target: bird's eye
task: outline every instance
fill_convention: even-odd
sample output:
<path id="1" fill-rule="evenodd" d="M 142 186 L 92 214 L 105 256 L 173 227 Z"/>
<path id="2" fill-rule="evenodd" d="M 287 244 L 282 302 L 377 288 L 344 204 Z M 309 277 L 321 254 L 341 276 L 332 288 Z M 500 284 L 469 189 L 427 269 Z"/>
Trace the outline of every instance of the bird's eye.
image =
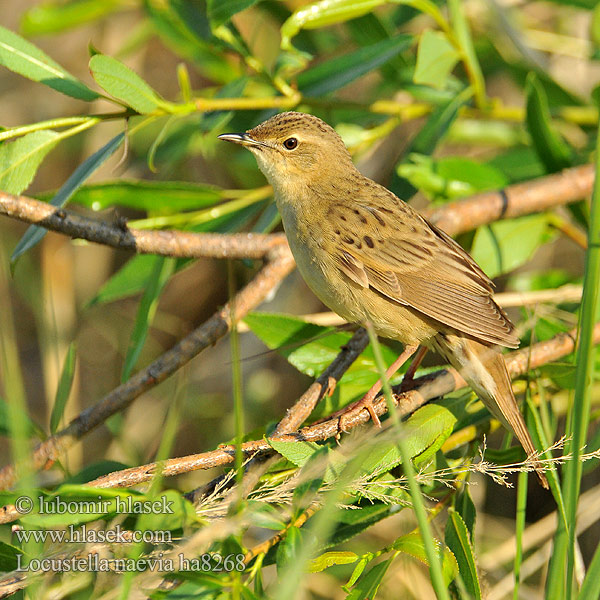
<path id="1" fill-rule="evenodd" d="M 283 142 L 284 147 L 289 150 L 292 150 L 296 148 L 298 144 L 298 140 L 294 137 L 290 137 Z"/>

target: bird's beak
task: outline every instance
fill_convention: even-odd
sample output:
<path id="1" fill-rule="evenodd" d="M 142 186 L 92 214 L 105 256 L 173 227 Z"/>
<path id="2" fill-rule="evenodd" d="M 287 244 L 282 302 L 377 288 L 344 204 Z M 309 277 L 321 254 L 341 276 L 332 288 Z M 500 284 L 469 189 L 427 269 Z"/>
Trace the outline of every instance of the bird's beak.
<path id="1" fill-rule="evenodd" d="M 255 147 L 268 146 L 260 141 L 254 139 L 245 133 L 226 133 L 218 136 L 219 139 L 237 144 L 248 147 Z"/>

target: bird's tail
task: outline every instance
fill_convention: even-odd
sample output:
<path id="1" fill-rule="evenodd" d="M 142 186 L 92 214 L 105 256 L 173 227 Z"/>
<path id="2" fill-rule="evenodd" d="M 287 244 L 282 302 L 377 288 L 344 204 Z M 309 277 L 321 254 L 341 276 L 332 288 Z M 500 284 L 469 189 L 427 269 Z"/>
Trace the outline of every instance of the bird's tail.
<path id="1" fill-rule="evenodd" d="M 443 334 L 435 337 L 433 341 L 435 347 L 463 377 L 495 418 L 517 437 L 529 457 L 536 453 L 533 443 L 517 404 L 513 393 L 510 379 L 503 356 L 498 348 L 488 346 L 470 339 L 453 335 Z M 548 483 L 542 464 L 536 461 L 534 465 L 539 479 L 543 487 L 548 489 Z"/>

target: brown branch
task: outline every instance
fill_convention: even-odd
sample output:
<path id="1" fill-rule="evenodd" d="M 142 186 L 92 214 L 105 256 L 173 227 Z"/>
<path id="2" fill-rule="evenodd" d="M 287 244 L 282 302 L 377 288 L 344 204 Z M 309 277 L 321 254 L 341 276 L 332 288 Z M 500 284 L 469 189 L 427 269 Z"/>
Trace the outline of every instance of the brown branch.
<path id="1" fill-rule="evenodd" d="M 245 233 L 233 234 L 196 233 L 168 230 L 146 230 L 132 229 L 123 224 L 104 222 L 63 209 L 59 209 L 47 203 L 23 196 L 16 196 L 0 191 L 0 213 L 24 222 L 37 225 L 73 238 L 82 239 L 116 248 L 133 251 L 143 254 L 152 254 L 182 258 L 206 257 L 221 258 L 262 258 L 275 247 L 286 242 L 284 234 L 280 233 L 272 234 Z"/>
<path id="2" fill-rule="evenodd" d="M 161 382 L 227 333 L 231 325 L 231 303 L 228 303 L 204 323 L 149 365 L 112 391 L 96 404 L 86 409 L 65 428 L 38 445 L 32 456 L 32 465 L 33 469 L 48 468 L 63 453 L 84 435 L 106 420 L 111 415 L 126 408 L 136 398 L 144 392 Z M 239 292 L 234 299 L 236 319 L 241 318 L 263 301 L 266 297 L 294 267 L 294 261 L 288 249 L 280 245 L 270 256 L 270 260 L 246 287 Z M 9 464 L 0 471 L 0 489 L 6 489 L 15 483 L 15 468 Z"/>
<path id="3" fill-rule="evenodd" d="M 137 252 L 179 257 L 261 258 L 276 245 L 286 242 L 283 234 L 199 234 L 177 231 L 138 230 L 102 222 L 23 196 L 16 196 L 0 191 L 0 213 L 15 219 L 40 226 L 73 237 Z M 427 216 L 448 233 L 454 235 L 503 218 L 519 216 L 580 200 L 591 193 L 594 176 L 594 166 L 588 164 L 523 183 L 511 185 L 500 191 L 487 192 L 448 204 L 434 212 L 428 212 Z"/>
<path id="4" fill-rule="evenodd" d="M 474 195 L 468 198 L 447 204 L 435 211 L 427 214 L 428 218 L 451 236 L 468 231 L 500 219 L 520 216 L 535 212 L 540 212 L 550 208 L 579 200 L 591 195 L 595 172 L 593 165 L 588 164 L 526 182 L 508 186 L 500 191 L 492 191 Z"/>
<path id="5" fill-rule="evenodd" d="M 394 395 L 400 417 L 406 417 L 430 400 L 466 386 L 461 376 L 453 368 L 447 368 L 413 380 L 413 389 Z M 524 374 L 527 370 L 554 361 L 571 353 L 574 349 L 574 341 L 577 331 L 560 334 L 551 339 L 506 355 L 507 366 L 512 377 Z M 172 476 L 196 470 L 212 468 L 233 463 L 235 456 L 235 447 L 230 445 L 211 451 L 168 460 L 161 464 L 161 476 Z M 154 476 L 157 466 L 155 462 L 145 465 L 116 472 L 91 481 L 88 485 L 101 488 L 128 487 L 148 481 Z M 339 416 L 304 428 L 299 431 L 272 437 L 277 441 L 323 441 L 339 434 Z M 243 443 L 242 449 L 246 457 L 271 452 L 271 447 L 265 439 Z M 369 415 L 365 410 L 348 416 L 345 423 L 347 431 L 369 421 Z M 374 409 L 379 417 L 387 412 L 386 401 L 380 396 L 375 402 Z M 594 344 L 600 343 L 600 322 L 594 328 Z"/>
<path id="6" fill-rule="evenodd" d="M 335 386 L 346 371 L 367 346 L 369 342 L 368 333 L 361 327 L 344 347 L 334 360 L 287 412 L 274 431 L 273 437 L 294 431 L 307 419 L 323 396 L 327 393 L 332 393 Z"/>
<path id="7" fill-rule="evenodd" d="M 0 213 L 30 223 L 39 225 L 67 235 L 138 252 L 187 257 L 200 256 L 258 258 L 278 254 L 240 294 L 240 308 L 236 309 L 239 316 L 257 305 L 265 296 L 293 267 L 293 259 L 285 247 L 283 234 L 259 235 L 255 234 L 220 235 L 216 234 L 195 234 L 177 231 L 143 231 L 99 222 L 24 196 L 16 196 L 0 192 Z M 63 430 L 39 445 L 34 452 L 31 464 L 36 468 L 49 467 L 63 451 L 112 414 L 128 406 L 133 399 L 168 376 L 228 331 L 230 314 L 227 306 L 145 369 L 114 390 L 98 403 L 85 411 Z M 593 179 L 593 166 L 587 165 L 523 184 L 511 185 L 501 192 L 482 194 L 446 206 L 432 215 L 433 219 L 451 233 L 461 232 L 499 218 L 519 215 L 579 199 L 590 193 Z M 0 489 L 9 487 L 15 480 L 14 468 L 8 465 L 0 473 Z M 327 423 L 322 423 L 304 434 L 317 435 L 316 440 L 332 436 L 321 430 Z M 268 450 L 261 441 L 255 448 L 252 441 L 245 450 L 250 453 Z M 223 451 L 216 451 L 221 453 L 215 464 L 230 463 L 231 456 Z M 201 457 L 198 468 L 209 468 L 204 455 L 194 455 Z"/>

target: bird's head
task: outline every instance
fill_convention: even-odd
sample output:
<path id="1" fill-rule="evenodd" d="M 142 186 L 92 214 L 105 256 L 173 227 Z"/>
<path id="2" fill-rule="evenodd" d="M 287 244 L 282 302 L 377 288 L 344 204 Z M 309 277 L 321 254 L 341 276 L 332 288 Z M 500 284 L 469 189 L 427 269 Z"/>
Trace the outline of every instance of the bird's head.
<path id="1" fill-rule="evenodd" d="M 349 168 L 354 169 L 350 155 L 342 140 L 332 127 L 313 115 L 295 112 L 287 112 L 276 115 L 245 133 L 220 134 L 220 139 L 239 144 L 250 150 L 256 157 L 259 167 L 276 190 L 292 191 L 300 185 L 305 185 L 317 179 L 337 178 Z"/>

